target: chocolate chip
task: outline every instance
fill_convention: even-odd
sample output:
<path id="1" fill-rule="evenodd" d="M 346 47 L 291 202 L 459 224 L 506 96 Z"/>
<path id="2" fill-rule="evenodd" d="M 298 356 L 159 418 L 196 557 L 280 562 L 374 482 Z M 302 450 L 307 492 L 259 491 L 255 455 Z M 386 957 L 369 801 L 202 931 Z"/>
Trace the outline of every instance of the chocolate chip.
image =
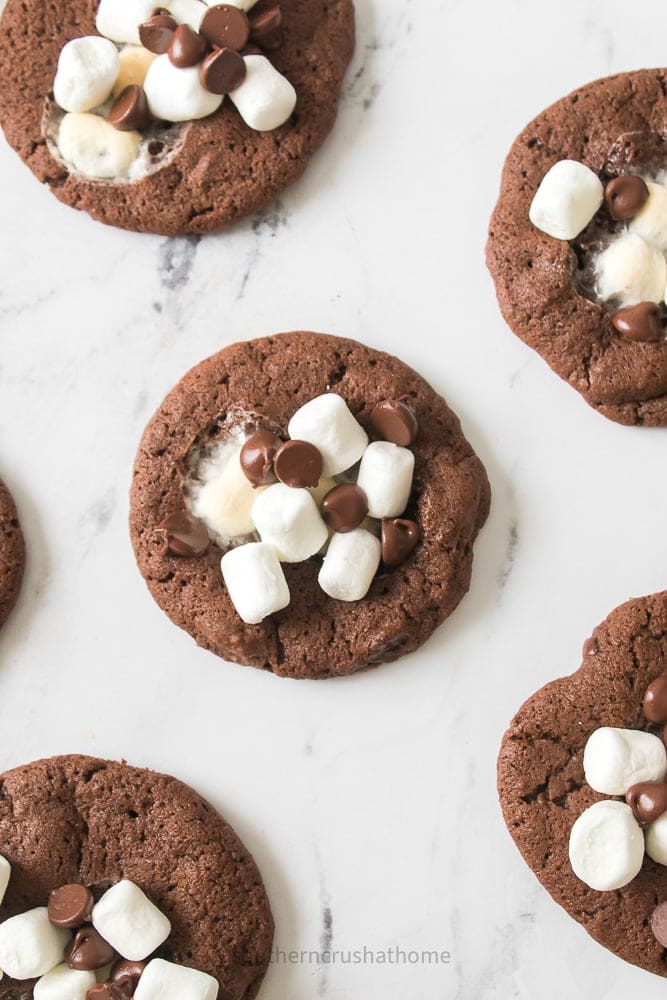
<path id="1" fill-rule="evenodd" d="M 651 925 L 652 931 L 656 939 L 663 948 L 667 948 L 667 903 L 661 903 L 653 912 L 651 919 Z"/>
<path id="2" fill-rule="evenodd" d="M 612 316 L 612 322 L 615 329 L 626 339 L 638 342 L 653 342 L 661 340 L 664 332 L 662 322 L 661 310 L 656 304 L 649 302 L 644 302 L 620 309 Z"/>
<path id="3" fill-rule="evenodd" d="M 250 41 L 268 51 L 277 49 L 283 42 L 283 20 L 280 5 L 259 2 L 249 14 L 250 34 Z"/>
<path id="4" fill-rule="evenodd" d="M 643 700 L 643 711 L 644 715 L 648 721 L 658 724 L 663 724 L 667 723 L 667 674 L 662 674 L 650 684 L 645 693 Z"/>
<path id="5" fill-rule="evenodd" d="M 86 1000 L 128 1000 L 134 994 L 129 994 L 125 991 L 123 986 L 118 983 L 105 982 L 96 985 L 87 990 L 86 996 Z"/>
<path id="6" fill-rule="evenodd" d="M 282 445 L 275 456 L 274 463 L 275 474 L 281 483 L 294 488 L 304 488 L 317 486 L 322 475 L 323 463 L 321 454 L 315 446 L 305 441 L 291 440 Z"/>
<path id="7" fill-rule="evenodd" d="M 117 956 L 115 951 L 92 926 L 84 926 L 77 931 L 73 939 L 65 950 L 65 958 L 70 968 L 79 971 L 92 971 L 102 968 L 114 961 Z"/>
<path id="8" fill-rule="evenodd" d="M 150 122 L 150 115 L 146 95 L 142 87 L 138 85 L 127 85 L 120 94 L 110 109 L 108 116 L 109 123 L 119 130 L 124 131 L 142 130 L 147 128 Z"/>
<path id="9" fill-rule="evenodd" d="M 162 523 L 157 530 L 165 537 L 167 551 L 173 555 L 185 557 L 198 556 L 205 554 L 208 549 L 210 542 L 206 527 L 203 522 L 184 510 L 169 515 Z"/>
<path id="10" fill-rule="evenodd" d="M 667 783 L 655 781 L 648 781 L 635 784 L 629 788 L 626 794 L 626 800 L 638 822 L 644 827 L 656 820 L 667 811 Z"/>
<path id="11" fill-rule="evenodd" d="M 210 44 L 223 48 L 229 48 L 238 52 L 245 46 L 249 39 L 250 27 L 247 15 L 241 10 L 230 5 L 222 4 L 208 8 L 200 25 L 200 32 Z"/>
<path id="12" fill-rule="evenodd" d="M 169 48 L 173 35 L 178 25 L 174 19 L 167 11 L 159 8 L 148 20 L 139 26 L 139 33 L 142 45 L 151 52 L 159 55 L 167 52 Z"/>
<path id="13" fill-rule="evenodd" d="M 405 561 L 415 548 L 421 537 L 421 530 L 415 522 L 400 518 L 383 519 L 381 527 L 382 559 L 387 567 L 393 568 Z"/>
<path id="14" fill-rule="evenodd" d="M 321 507 L 322 516 L 328 528 L 333 531 L 341 533 L 350 532 L 360 525 L 368 513 L 368 505 L 366 495 L 362 489 L 354 484 L 345 484 L 334 487 L 322 500 Z"/>
<path id="15" fill-rule="evenodd" d="M 584 643 L 582 653 L 584 659 L 591 655 L 595 655 L 598 651 L 599 647 L 597 638 L 594 636 L 590 636 Z"/>
<path id="16" fill-rule="evenodd" d="M 624 221 L 632 218 L 642 209 L 649 197 L 649 190 L 645 182 L 638 176 L 627 174 L 615 178 L 606 185 L 605 192 L 605 202 L 610 216 L 616 221 Z"/>
<path id="17" fill-rule="evenodd" d="M 219 95 L 225 95 L 236 89 L 244 81 L 247 71 L 245 61 L 239 53 L 229 48 L 216 48 L 204 59 L 200 68 L 200 79 L 203 87 L 210 92 Z"/>
<path id="18" fill-rule="evenodd" d="M 144 971 L 146 966 L 146 962 L 125 960 L 121 959 L 112 966 L 109 976 L 109 982 L 118 983 L 121 988 L 127 990 L 131 988 L 131 992 L 128 992 L 128 996 L 133 996 L 140 978 Z"/>
<path id="19" fill-rule="evenodd" d="M 93 895 L 87 887 L 79 884 L 67 884 L 51 892 L 48 903 L 48 913 L 49 921 L 55 926 L 61 928 L 75 928 L 86 922 L 90 921 L 94 902 Z"/>
<path id="20" fill-rule="evenodd" d="M 148 151 L 151 156 L 156 157 L 163 151 L 164 147 L 164 143 L 158 140 L 152 140 L 148 145 Z"/>
<path id="21" fill-rule="evenodd" d="M 400 446 L 407 447 L 415 441 L 418 431 L 418 422 L 412 405 L 405 398 L 396 400 L 386 400 L 376 405 L 371 416 L 371 423 L 377 434 L 385 440 Z"/>
<path id="22" fill-rule="evenodd" d="M 274 434 L 268 431 L 260 430 L 253 434 L 243 445 L 240 455 L 240 464 L 246 477 L 254 487 L 269 485 L 276 482 L 277 478 L 274 471 L 274 459 L 283 442 Z"/>
<path id="23" fill-rule="evenodd" d="M 180 24 L 176 29 L 172 37 L 168 50 L 169 58 L 173 65 L 179 68 L 187 68 L 196 65 L 204 59 L 208 46 L 203 36 L 196 32 L 188 24 Z"/>

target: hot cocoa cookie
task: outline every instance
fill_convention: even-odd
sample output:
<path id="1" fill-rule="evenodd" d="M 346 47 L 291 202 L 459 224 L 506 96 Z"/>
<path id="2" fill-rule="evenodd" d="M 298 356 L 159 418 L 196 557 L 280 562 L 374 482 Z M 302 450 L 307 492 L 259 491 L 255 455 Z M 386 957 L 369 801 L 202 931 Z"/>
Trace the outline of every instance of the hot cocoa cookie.
<path id="1" fill-rule="evenodd" d="M 469 587 L 473 543 L 489 512 L 489 488 L 484 469 L 463 436 L 457 418 L 423 379 L 397 359 L 352 341 L 311 333 L 293 333 L 232 345 L 193 369 L 172 391 L 147 427 L 135 464 L 130 517 L 131 534 L 139 567 L 156 601 L 197 643 L 226 659 L 298 678 L 320 678 L 344 674 L 395 659 L 417 648 L 454 609 Z"/>
<path id="2" fill-rule="evenodd" d="M 517 138 L 505 163 L 500 196 L 491 222 L 487 256 L 502 311 L 513 331 L 534 349 L 600 413 L 623 424 L 667 426 L 667 349 L 665 291 L 667 276 L 667 199 L 664 119 L 667 113 L 665 70 L 644 70 L 599 80 L 574 92 L 541 114 Z"/>
<path id="3" fill-rule="evenodd" d="M 626 960 L 659 975 L 667 975 L 665 962 L 667 893 L 667 757 L 663 731 L 667 718 L 667 592 L 622 604 L 599 626 L 584 646 L 583 665 L 571 676 L 552 682 L 528 700 L 515 717 L 504 737 L 498 764 L 498 787 L 506 824 L 522 855 L 547 890 L 597 941 Z"/>
<path id="4" fill-rule="evenodd" d="M 47 6 L 40 0 L 8 0 L 0 25 L 0 58 L 3 68 L 0 120 L 8 140 L 41 182 L 49 185 L 59 199 L 105 223 L 128 229 L 171 235 L 209 232 L 264 207 L 299 176 L 334 124 L 343 77 L 354 48 L 354 12 L 351 0 L 235 0 L 230 4 L 213 4 L 199 0 L 127 0 L 86 0 Z"/>
<path id="5" fill-rule="evenodd" d="M 0 967 L 6 972 L 0 984 L 1 1000 L 29 1000 L 40 977 L 54 990 L 47 995 L 106 1000 L 184 995 L 211 1000 L 250 1000 L 257 995 L 269 961 L 273 930 L 270 908 L 257 867 L 231 828 L 204 800 L 177 779 L 118 763 L 80 756 L 67 756 L 36 762 L 0 775 Z"/>
<path id="6" fill-rule="evenodd" d="M 25 546 L 14 502 L 4 483 L 0 482 L 0 626 L 5 622 L 16 602 L 22 581 L 25 563 Z"/>

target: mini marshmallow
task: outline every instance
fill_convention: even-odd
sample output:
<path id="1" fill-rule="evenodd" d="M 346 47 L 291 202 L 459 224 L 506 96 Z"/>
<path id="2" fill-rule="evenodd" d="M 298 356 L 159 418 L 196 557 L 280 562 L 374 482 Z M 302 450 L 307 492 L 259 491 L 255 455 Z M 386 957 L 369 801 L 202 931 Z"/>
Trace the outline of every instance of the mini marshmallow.
<path id="1" fill-rule="evenodd" d="M 595 263 L 597 293 L 603 301 L 616 297 L 623 307 L 641 302 L 661 302 L 664 296 L 667 279 L 667 263 L 662 253 L 656 248 L 651 246 L 635 233 L 626 233 L 613 241 L 598 257 Z"/>
<path id="2" fill-rule="evenodd" d="M 262 487 L 254 489 L 244 473 L 240 463 L 241 445 L 225 450 L 224 463 L 220 475 L 206 482 L 192 502 L 192 513 L 203 521 L 211 533 L 224 545 L 237 538 L 254 534 L 255 528 L 251 513 L 256 497 L 266 489 Z"/>
<path id="3" fill-rule="evenodd" d="M 119 54 L 115 45 L 106 38 L 95 36 L 86 36 L 72 40 L 65 44 L 60 53 L 53 89 L 56 103 L 67 112 L 85 112 L 102 105 L 109 97 L 118 74 L 119 66 Z"/>
<path id="4" fill-rule="evenodd" d="M 667 251 L 667 186 L 646 181 L 649 192 L 649 197 L 645 204 L 631 222 L 629 226 L 629 231 L 641 237 L 648 243 L 656 247 L 663 252 Z"/>
<path id="5" fill-rule="evenodd" d="M 377 537 L 362 528 L 358 528 L 350 532 L 334 534 L 329 544 L 318 578 L 319 585 L 327 595 L 337 600 L 351 602 L 360 600 L 365 597 L 377 572 L 381 558 L 381 544 Z"/>
<path id="6" fill-rule="evenodd" d="M 273 65 L 264 55 L 251 55 L 245 57 L 246 75 L 243 81 L 229 96 L 244 120 L 251 128 L 261 132 L 276 129 L 287 121 L 294 110 L 297 100 L 297 95 L 293 86 Z"/>
<path id="7" fill-rule="evenodd" d="M 215 112 L 222 105 L 223 97 L 209 92 L 201 85 L 198 66 L 180 68 L 173 65 L 167 53 L 157 57 L 149 68 L 144 83 L 144 87 L 150 112 L 155 118 L 170 122 L 179 122 L 201 119 Z"/>
<path id="8" fill-rule="evenodd" d="M 71 113 L 64 116 L 60 125 L 57 140 L 58 149 L 63 159 L 81 173 L 91 178 L 106 179 L 115 179 L 125 177 L 131 165 L 139 154 L 141 138 L 137 131 L 121 132 L 97 115 L 86 113 Z"/>
<path id="9" fill-rule="evenodd" d="M 119 65 L 118 74 L 112 90 L 113 97 L 118 97 L 127 86 L 135 85 L 143 87 L 146 75 L 150 66 L 157 56 L 140 45 L 127 45 L 119 52 Z"/>
<path id="10" fill-rule="evenodd" d="M 221 568 L 224 581 L 235 609 L 244 622 L 248 624 L 258 624 L 271 614 L 284 609 L 290 602 L 290 594 L 283 570 L 273 547 L 265 543 L 248 543 L 228 551 L 221 559 Z"/>
<path id="11" fill-rule="evenodd" d="M 562 160 L 553 165 L 543 179 L 533 199 L 529 212 L 530 220 L 534 226 L 554 238 L 565 241 L 573 239 L 586 228 L 602 205 L 604 194 L 602 183 L 596 174 L 581 162 L 570 160 Z"/>
<path id="12" fill-rule="evenodd" d="M 663 813 L 660 817 L 648 826 L 645 831 L 645 843 L 646 851 L 650 858 L 657 863 L 663 865 L 667 865 L 667 813 Z"/>
<path id="13" fill-rule="evenodd" d="M 208 10 L 208 6 L 200 0 L 170 0 L 169 8 L 170 12 L 176 21 L 180 24 L 186 24 L 194 30 L 198 32 L 204 15 Z"/>
<path id="14" fill-rule="evenodd" d="M 257 0 L 228 0 L 228 6 L 232 6 L 247 12 L 254 6 Z M 218 4 L 219 0 L 204 0 L 210 7 Z"/>
<path id="15" fill-rule="evenodd" d="M 139 887 L 129 880 L 124 879 L 112 886 L 93 908 L 92 921 L 94 927 L 99 933 L 123 958 L 134 961 L 142 961 L 162 944 L 171 933 L 171 925 L 168 919 L 148 898 Z"/>
<path id="16" fill-rule="evenodd" d="M 663 780 L 667 771 L 667 753 L 662 740 L 652 734 L 637 730 L 603 727 L 594 731 L 587 741 L 583 758 L 583 764 L 586 781 L 595 791 L 609 795 L 624 795 L 631 786 L 639 782 Z"/>
<path id="17" fill-rule="evenodd" d="M 352 467 L 361 457 L 368 444 L 368 437 L 349 409 L 343 398 L 335 393 L 329 393 L 314 398 L 299 409 L 290 420 L 288 428 L 291 439 L 307 441 L 317 447 L 323 457 L 323 477 L 332 477 L 341 473 Z"/>
<path id="18" fill-rule="evenodd" d="M 307 489 L 291 488 L 281 482 L 269 487 L 255 500 L 252 510 L 253 521 L 262 541 L 273 546 L 281 562 L 294 563 L 304 561 L 319 551 L 328 539 L 328 530 L 313 498 Z"/>
<path id="19" fill-rule="evenodd" d="M 150 18 L 157 5 L 167 10 L 170 6 L 170 0 L 162 0 L 158 3 L 154 0 L 100 0 L 96 18 L 96 27 L 100 34 L 115 42 L 140 45 L 139 26 Z"/>
<path id="20" fill-rule="evenodd" d="M 10 977 L 19 980 L 24 980 L 43 976 L 62 962 L 64 949 L 70 938 L 69 931 L 57 928 L 49 922 L 47 907 L 39 907 L 17 915 L 0 923 L 0 968 Z"/>
<path id="21" fill-rule="evenodd" d="M 96 984 L 96 974 L 91 971 L 79 971 L 70 969 L 67 964 L 61 964 L 39 979 L 34 988 L 34 1000 L 86 1000 L 87 991 Z"/>
<path id="22" fill-rule="evenodd" d="M 219 985 L 216 979 L 207 974 L 192 968 L 172 963 L 162 959 L 154 959 L 149 962 L 139 980 L 134 996 L 134 1000 L 216 1000 L 219 990 Z"/>
<path id="23" fill-rule="evenodd" d="M 395 517 L 400 516 L 405 511 L 411 492 L 415 461 L 413 451 L 385 441 L 378 441 L 370 444 L 362 457 L 357 484 L 367 495 L 369 516 L 376 518 Z"/>
<path id="24" fill-rule="evenodd" d="M 9 861 L 4 856 L 0 855 L 0 904 L 2 904 L 11 876 L 11 866 Z"/>
<path id="25" fill-rule="evenodd" d="M 624 887 L 636 877 L 642 866 L 644 854 L 644 839 L 642 831 L 627 803 L 615 801 L 601 801 L 592 805 L 577 819 L 572 828 L 569 841 L 569 852 L 570 862 L 575 875 L 588 886 L 599 891 L 611 891 Z"/>

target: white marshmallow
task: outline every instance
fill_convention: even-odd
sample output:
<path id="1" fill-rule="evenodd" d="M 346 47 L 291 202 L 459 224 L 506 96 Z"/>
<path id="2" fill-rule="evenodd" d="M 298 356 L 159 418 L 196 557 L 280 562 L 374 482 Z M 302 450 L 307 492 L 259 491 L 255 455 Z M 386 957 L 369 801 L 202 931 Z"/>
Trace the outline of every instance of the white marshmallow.
<path id="1" fill-rule="evenodd" d="M 319 507 L 325 496 L 338 485 L 337 481 L 330 477 L 322 477 L 316 487 L 310 487 L 309 490 L 314 500 Z"/>
<path id="2" fill-rule="evenodd" d="M 134 961 L 142 961 L 162 944 L 171 933 L 171 924 L 167 917 L 154 905 L 137 885 L 126 879 L 118 882 L 107 891 L 93 908 L 92 919 L 93 926 L 100 934 L 123 958 Z"/>
<path id="3" fill-rule="evenodd" d="M 248 624 L 258 624 L 271 614 L 284 609 L 290 602 L 290 593 L 283 571 L 275 551 L 271 545 L 259 542 L 242 545 L 225 553 L 221 561 L 221 567 L 223 578 L 233 604 L 241 619 Z"/>
<path id="4" fill-rule="evenodd" d="M 276 129 L 287 121 L 294 110 L 297 100 L 297 95 L 293 86 L 273 65 L 264 55 L 251 55 L 245 57 L 246 73 L 244 80 L 229 96 L 244 120 L 251 128 L 261 132 Z"/>
<path id="5" fill-rule="evenodd" d="M 650 858 L 657 863 L 663 865 L 667 865 L 667 813 L 663 813 L 660 817 L 648 826 L 645 831 L 645 841 L 646 851 Z"/>
<path id="6" fill-rule="evenodd" d="M 12 917 L 0 923 L 0 967 L 9 977 L 19 980 L 41 977 L 63 961 L 63 951 L 70 938 L 70 932 L 55 927 L 49 922 L 47 907 L 39 907 Z"/>
<path id="7" fill-rule="evenodd" d="M 319 449 L 323 460 L 323 477 L 330 477 L 340 474 L 353 466 L 361 457 L 368 443 L 368 437 L 349 409 L 343 398 L 337 394 L 329 393 L 314 398 L 299 409 L 290 420 L 288 428 L 291 439 L 307 441 Z"/>
<path id="8" fill-rule="evenodd" d="M 172 15 L 177 22 L 189 25 L 194 31 L 198 31 L 204 15 L 208 11 L 208 6 L 200 0 L 170 0 L 169 8 Z"/>
<path id="9" fill-rule="evenodd" d="M 53 87 L 55 100 L 61 108 L 69 112 L 85 112 L 102 105 L 109 98 L 119 70 L 119 53 L 112 41 L 98 36 L 86 36 L 72 40 L 65 44 L 60 53 L 57 70 Z"/>
<path id="10" fill-rule="evenodd" d="M 376 518 L 397 517 L 405 511 L 411 492 L 415 461 L 413 451 L 385 441 L 378 441 L 370 444 L 362 457 L 357 484 L 367 495 L 369 516 Z"/>
<path id="11" fill-rule="evenodd" d="M 651 246 L 635 233 L 626 233 L 613 241 L 598 257 L 595 263 L 597 293 L 603 301 L 616 297 L 623 307 L 641 302 L 661 302 L 664 296 L 667 279 L 667 263 L 663 254 L 656 248 Z"/>
<path id="12" fill-rule="evenodd" d="M 543 179 L 533 199 L 529 212 L 530 221 L 540 230 L 557 239 L 566 241 L 573 239 L 586 228 L 602 204 L 604 196 L 603 186 L 597 175 L 581 162 L 570 160 L 562 160 L 553 165 Z"/>
<path id="13" fill-rule="evenodd" d="M 4 856 L 0 855 L 0 904 L 2 904 L 11 876 L 11 866 L 8 860 Z"/>
<path id="14" fill-rule="evenodd" d="M 255 500 L 265 487 L 254 489 L 242 470 L 240 462 L 241 445 L 234 444 L 220 453 L 220 461 L 211 467 L 212 478 L 208 479 L 193 498 L 191 506 L 192 513 L 203 521 L 222 547 L 237 538 L 254 534 L 255 528 L 251 513 Z"/>
<path id="15" fill-rule="evenodd" d="M 139 154 L 141 138 L 138 132 L 132 131 L 125 132 L 119 131 L 98 115 L 87 113 L 71 113 L 65 115 L 60 125 L 57 140 L 58 148 L 63 159 L 81 173 L 91 178 L 106 179 L 116 179 L 126 177 L 130 167 Z"/>
<path id="16" fill-rule="evenodd" d="M 569 841 L 569 857 L 574 874 L 587 885 L 598 891 L 612 891 L 623 887 L 633 880 L 641 869 L 644 855 L 644 839 L 642 831 L 634 817 L 631 809 L 626 803 L 615 801 L 600 801 L 591 806 L 577 819 L 572 828 Z"/>
<path id="17" fill-rule="evenodd" d="M 60 964 L 40 979 L 34 987 L 34 1000 L 86 1000 L 87 991 L 96 984 L 96 974 L 91 971 L 79 971 L 70 969 L 66 964 Z"/>
<path id="18" fill-rule="evenodd" d="M 365 597 L 377 572 L 381 558 L 381 544 L 377 537 L 362 528 L 358 528 L 350 532 L 334 534 L 329 544 L 318 578 L 319 585 L 327 595 L 337 600 L 351 602 L 360 600 Z"/>
<path id="19" fill-rule="evenodd" d="M 119 52 L 119 68 L 112 92 L 115 98 L 128 86 L 132 85 L 143 86 L 148 69 L 157 56 L 140 45 L 127 45 Z"/>
<path id="20" fill-rule="evenodd" d="M 587 741 L 583 758 L 583 764 L 586 780 L 593 789 L 606 795 L 625 795 L 629 788 L 636 783 L 648 781 L 662 781 L 667 771 L 667 753 L 662 740 L 652 734 L 636 730 L 603 727 L 594 731 Z"/>
<path id="21" fill-rule="evenodd" d="M 184 966 L 171 963 L 162 959 L 154 959 L 148 963 L 139 981 L 135 994 L 135 1000 L 216 1000 L 219 990 L 219 985 L 216 979 L 206 973 Z"/>
<path id="22" fill-rule="evenodd" d="M 629 226 L 629 231 L 640 236 L 647 242 L 664 252 L 667 251 L 667 186 L 650 182 L 646 182 L 649 190 L 649 198 L 638 214 L 634 217 Z"/>
<path id="23" fill-rule="evenodd" d="M 209 92 L 201 84 L 198 66 L 180 68 L 173 65 L 167 53 L 157 57 L 149 68 L 144 83 L 144 87 L 150 112 L 155 118 L 170 122 L 179 122 L 201 119 L 215 112 L 222 105 L 223 97 Z"/>
<path id="24" fill-rule="evenodd" d="M 228 5 L 236 7 L 247 12 L 254 6 L 257 0 L 228 0 Z M 207 6 L 213 6 L 218 4 L 220 0 L 206 0 Z"/>
<path id="25" fill-rule="evenodd" d="M 280 561 L 291 563 L 304 561 L 319 551 L 328 538 L 328 530 L 321 516 L 315 501 L 307 489 L 296 489 L 280 483 L 268 487 L 255 501 L 252 510 L 253 521 L 262 541 L 273 546 Z"/>
<path id="26" fill-rule="evenodd" d="M 139 25 L 148 20 L 157 6 L 169 9 L 171 0 L 162 0 L 158 3 L 154 0 L 100 0 L 96 18 L 96 27 L 100 34 L 115 42 L 120 43 L 140 44 Z"/>

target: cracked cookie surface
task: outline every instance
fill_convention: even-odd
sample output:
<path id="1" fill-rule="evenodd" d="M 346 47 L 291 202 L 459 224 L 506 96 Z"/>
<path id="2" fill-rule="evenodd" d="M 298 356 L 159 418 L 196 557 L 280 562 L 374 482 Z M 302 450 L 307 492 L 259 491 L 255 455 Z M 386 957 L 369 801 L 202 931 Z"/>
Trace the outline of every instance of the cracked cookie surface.
<path id="1" fill-rule="evenodd" d="M 0 480 L 0 627 L 6 621 L 17 600 L 23 576 L 25 563 L 25 545 L 14 501 L 4 483 Z"/>
<path id="2" fill-rule="evenodd" d="M 548 684 L 525 703 L 517 713 L 503 739 L 498 764 L 498 788 L 502 810 L 508 829 L 524 858 L 548 892 L 597 941 L 627 961 L 662 976 L 667 976 L 665 953 L 651 931 L 650 918 L 656 906 L 667 899 L 667 869 L 646 857 L 640 873 L 632 882 L 616 892 L 599 892 L 589 888 L 574 875 L 570 864 L 568 846 L 570 830 L 576 819 L 592 804 L 605 798 L 584 781 L 583 750 L 593 730 L 605 726 L 629 729 L 648 729 L 641 706 L 647 686 L 667 669 L 667 592 L 632 600 L 616 609 L 595 631 L 585 647 L 583 664 L 576 673 Z"/>

